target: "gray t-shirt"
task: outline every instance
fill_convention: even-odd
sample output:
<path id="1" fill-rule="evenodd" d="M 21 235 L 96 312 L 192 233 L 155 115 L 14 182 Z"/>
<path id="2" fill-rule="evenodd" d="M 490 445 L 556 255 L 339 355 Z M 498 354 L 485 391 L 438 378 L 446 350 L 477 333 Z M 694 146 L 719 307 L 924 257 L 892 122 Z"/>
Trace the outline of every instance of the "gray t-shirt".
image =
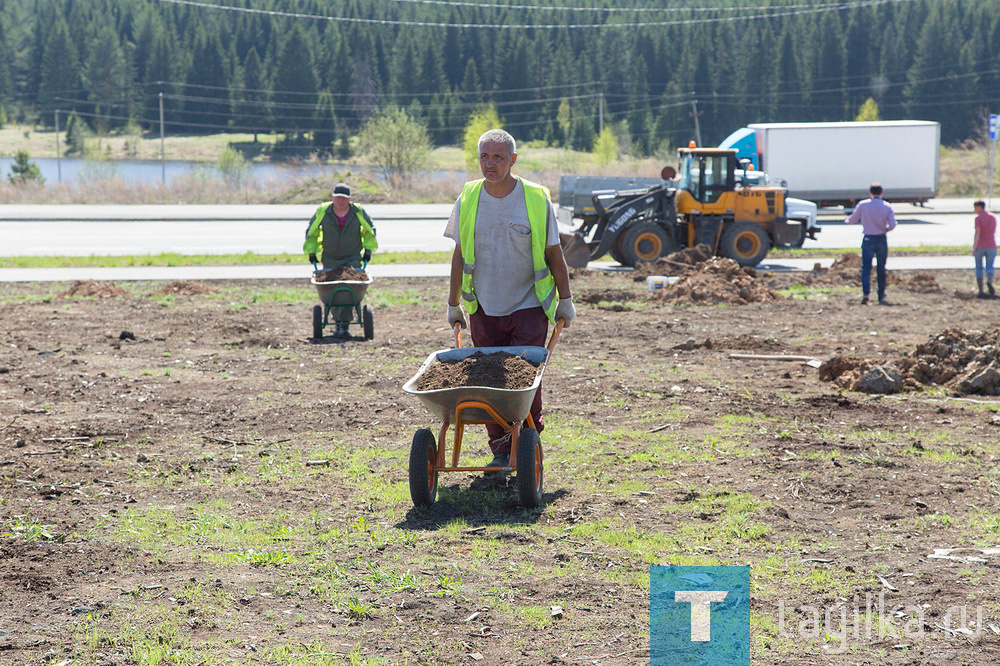
<path id="1" fill-rule="evenodd" d="M 493 197 L 482 188 L 477 209 L 475 235 L 475 267 L 473 273 L 473 281 L 477 297 L 483 312 L 492 316 L 505 316 L 522 309 L 539 307 L 540 303 L 534 291 L 534 270 L 531 247 L 531 231 L 527 213 L 522 182 L 519 178 L 514 190 L 503 198 Z M 459 225 L 461 196 L 452 209 L 444 235 L 454 241 L 460 248 Z M 548 211 L 546 247 L 557 245 L 559 241 L 557 216 L 550 201 Z"/>

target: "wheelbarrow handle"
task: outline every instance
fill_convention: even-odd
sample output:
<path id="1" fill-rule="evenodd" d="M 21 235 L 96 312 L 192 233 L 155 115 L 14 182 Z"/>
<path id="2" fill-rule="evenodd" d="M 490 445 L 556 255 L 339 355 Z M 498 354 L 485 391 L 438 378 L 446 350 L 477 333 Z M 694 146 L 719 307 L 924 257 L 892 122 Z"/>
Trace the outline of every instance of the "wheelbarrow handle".
<path id="1" fill-rule="evenodd" d="M 547 347 L 550 357 L 554 353 L 554 349 L 561 333 L 565 325 L 566 321 L 564 318 L 560 317 L 556 323 L 549 341 Z"/>
<path id="2" fill-rule="evenodd" d="M 453 327 L 454 331 L 455 348 L 462 348 L 462 343 L 461 324 L 456 322 Z"/>
<path id="3" fill-rule="evenodd" d="M 311 262 L 313 267 L 314 274 L 319 272 L 318 263 L 314 261 L 315 262 Z"/>

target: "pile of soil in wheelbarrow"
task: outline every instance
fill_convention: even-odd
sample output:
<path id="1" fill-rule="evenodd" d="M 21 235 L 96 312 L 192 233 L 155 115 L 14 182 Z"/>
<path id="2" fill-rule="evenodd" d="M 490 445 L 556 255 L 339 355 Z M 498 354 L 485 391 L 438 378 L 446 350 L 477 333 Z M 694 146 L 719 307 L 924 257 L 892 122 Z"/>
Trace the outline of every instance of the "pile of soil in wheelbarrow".
<path id="1" fill-rule="evenodd" d="M 341 267 L 341 268 L 323 272 L 317 275 L 314 279 L 318 282 L 351 281 L 368 281 L 368 274 L 350 267 Z"/>
<path id="2" fill-rule="evenodd" d="M 876 360 L 838 356 L 829 360 L 819 368 L 819 379 L 832 382 L 841 388 L 871 393 L 892 393 L 911 390 L 920 390 L 928 386 L 941 386 L 963 394 L 1000 395 L 1000 327 L 985 332 L 954 328 L 949 328 L 931 337 L 908 354 L 893 360 Z"/>
<path id="3" fill-rule="evenodd" d="M 757 271 L 751 267 L 742 267 L 735 261 L 728 258 L 714 257 L 694 266 L 675 283 L 654 291 L 648 296 L 655 300 L 663 300 L 679 303 L 716 303 L 739 304 L 762 303 L 780 300 L 784 298 L 768 288 L 758 276 Z"/>
<path id="4" fill-rule="evenodd" d="M 468 386 L 479 386 L 515 390 L 529 388 L 534 382 L 539 367 L 520 356 L 503 351 L 484 353 L 478 351 L 463 359 L 452 361 L 441 361 L 430 365 L 421 377 L 418 390 L 432 390 Z"/>
<path id="5" fill-rule="evenodd" d="M 828 268 L 823 268 L 818 265 L 802 280 L 803 284 L 821 286 L 841 286 L 846 285 L 861 286 L 861 255 L 854 253 L 844 253 Z M 902 287 L 917 293 L 941 293 L 941 287 L 934 276 L 928 273 L 917 273 L 908 278 L 890 270 L 887 274 L 887 285 Z M 876 285 L 875 264 L 873 261 L 872 272 L 872 285 Z"/>
<path id="6" fill-rule="evenodd" d="M 158 290 L 152 293 L 159 295 L 182 295 L 189 296 L 213 293 L 218 293 L 218 290 L 207 286 L 197 281 L 182 280 L 180 281 L 173 281 L 168 283 Z"/>
<path id="7" fill-rule="evenodd" d="M 683 249 L 650 262 L 640 262 L 636 264 L 632 276 L 635 281 L 644 281 L 646 277 L 655 275 L 670 276 L 678 276 L 686 274 L 698 264 L 710 259 L 713 255 L 711 247 L 705 244 L 700 244 L 693 247 Z"/>
<path id="8" fill-rule="evenodd" d="M 103 298 L 127 298 L 130 296 L 129 292 L 118 286 L 113 282 L 104 282 L 93 280 L 88 280 L 84 281 L 77 281 L 67 290 L 57 295 L 60 297 L 83 296 Z"/>

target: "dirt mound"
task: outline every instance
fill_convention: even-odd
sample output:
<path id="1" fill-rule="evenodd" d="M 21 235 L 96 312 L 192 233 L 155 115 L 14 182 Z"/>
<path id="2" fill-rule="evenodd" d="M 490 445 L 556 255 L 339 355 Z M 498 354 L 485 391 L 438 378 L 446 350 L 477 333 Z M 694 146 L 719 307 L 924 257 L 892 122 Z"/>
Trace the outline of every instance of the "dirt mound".
<path id="1" fill-rule="evenodd" d="M 161 288 L 152 293 L 159 295 L 184 295 L 189 296 L 206 294 L 211 293 L 218 293 L 218 290 L 207 286 L 197 281 L 183 280 L 179 281 L 173 281 L 168 283 Z"/>
<path id="2" fill-rule="evenodd" d="M 635 281 L 643 281 L 649 276 L 653 275 L 676 276 L 683 275 L 690 271 L 695 265 L 710 259 L 713 255 L 712 248 L 705 244 L 700 244 L 693 247 L 683 249 L 650 262 L 638 262 L 632 275 Z"/>
<path id="3" fill-rule="evenodd" d="M 622 302 L 638 299 L 638 294 L 632 291 L 617 289 L 607 289 L 605 290 L 593 290 L 582 293 L 579 298 L 582 303 L 595 304 L 602 302 Z"/>
<path id="4" fill-rule="evenodd" d="M 119 287 L 113 282 L 102 282 L 94 280 L 88 280 L 84 281 L 77 281 L 67 290 L 57 295 L 61 297 L 84 296 L 103 298 L 126 298 L 130 297 L 130 293 Z"/>
<path id="5" fill-rule="evenodd" d="M 747 352 L 773 353 L 783 348 L 783 343 L 773 338 L 762 338 L 750 335 L 736 335 L 732 336 L 721 336 L 714 338 L 707 338 L 702 342 L 698 342 L 693 338 L 672 348 L 681 350 L 712 349 L 737 350 Z"/>
<path id="6" fill-rule="evenodd" d="M 934 276 L 928 273 L 917 273 L 911 277 L 905 283 L 906 288 L 913 292 L 922 293 L 938 293 L 942 292 L 942 288 Z"/>
<path id="7" fill-rule="evenodd" d="M 802 282 L 807 285 L 826 286 L 861 286 L 861 255 L 854 253 L 846 253 L 839 256 L 829 268 L 823 268 L 817 263 L 811 272 L 807 274 Z M 934 276 L 928 273 L 918 273 L 908 278 L 903 277 L 898 272 L 891 271 L 887 272 L 887 285 L 902 287 L 917 293 L 940 293 L 942 289 Z M 872 272 L 872 285 L 876 284 L 875 266 L 873 263 Z"/>
<path id="8" fill-rule="evenodd" d="M 315 277 L 316 282 L 351 281 L 368 281 L 368 274 L 350 267 L 342 267 L 340 268 L 322 272 Z"/>
<path id="9" fill-rule="evenodd" d="M 418 386 L 418 390 L 432 390 L 465 386 L 482 386 L 507 389 L 523 389 L 531 386 L 537 373 L 537 366 L 522 357 L 503 351 L 488 353 L 476 352 L 466 358 L 455 361 L 443 361 L 430 365 L 421 377 Z"/>
<path id="10" fill-rule="evenodd" d="M 847 357 L 836 357 L 823 364 L 819 370 L 820 379 L 833 382 L 843 388 L 874 393 L 886 393 L 901 390 L 919 390 L 926 386 L 942 386 L 964 394 L 1000 395 L 1000 327 L 984 332 L 953 328 L 949 328 L 920 345 L 903 357 L 885 362 Z"/>
<path id="11" fill-rule="evenodd" d="M 718 303 L 741 304 L 770 302 L 783 298 L 771 290 L 760 281 L 756 270 L 750 267 L 742 267 L 732 259 L 726 258 L 714 257 L 694 266 L 674 284 L 652 292 L 649 298 L 684 303 Z"/>

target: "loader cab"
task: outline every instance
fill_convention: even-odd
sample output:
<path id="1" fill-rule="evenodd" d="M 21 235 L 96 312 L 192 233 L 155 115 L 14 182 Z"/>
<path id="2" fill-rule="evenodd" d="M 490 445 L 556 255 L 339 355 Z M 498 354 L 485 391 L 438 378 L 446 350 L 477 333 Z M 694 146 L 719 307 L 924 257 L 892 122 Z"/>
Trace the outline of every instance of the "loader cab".
<path id="1" fill-rule="evenodd" d="M 723 193 L 733 191 L 735 187 L 735 173 L 737 165 L 736 151 L 731 149 L 702 149 L 688 148 L 677 151 L 680 161 L 678 189 L 687 191 L 694 199 L 703 204 L 711 204 L 717 202 Z"/>

